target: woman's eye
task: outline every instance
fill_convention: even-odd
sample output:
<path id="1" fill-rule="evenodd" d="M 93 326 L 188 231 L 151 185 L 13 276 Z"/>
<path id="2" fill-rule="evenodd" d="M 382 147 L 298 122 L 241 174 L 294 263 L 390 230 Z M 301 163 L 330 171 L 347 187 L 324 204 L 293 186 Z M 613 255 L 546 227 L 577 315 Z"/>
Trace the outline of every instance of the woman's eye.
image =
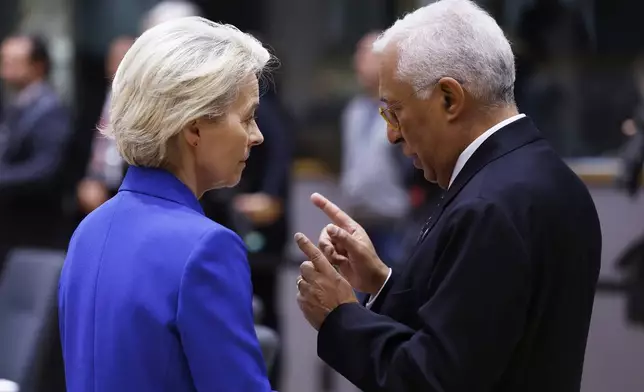
<path id="1" fill-rule="evenodd" d="M 249 124 L 256 121 L 257 120 L 257 116 L 255 113 L 254 115 L 250 117 L 246 120 L 244 122 L 245 124 Z"/>

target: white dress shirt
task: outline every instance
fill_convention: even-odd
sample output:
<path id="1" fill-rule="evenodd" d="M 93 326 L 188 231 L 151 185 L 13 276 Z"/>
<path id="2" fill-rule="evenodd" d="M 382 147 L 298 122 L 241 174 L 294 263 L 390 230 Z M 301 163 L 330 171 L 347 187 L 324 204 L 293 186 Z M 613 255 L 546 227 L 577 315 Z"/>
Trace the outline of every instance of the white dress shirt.
<path id="1" fill-rule="evenodd" d="M 465 148 L 458 158 L 452 173 L 448 188 L 449 189 L 467 162 L 479 147 L 493 134 L 504 127 L 526 116 L 523 114 L 519 114 L 502 121 L 489 129 L 478 137 Z M 366 305 L 367 309 L 371 307 L 378 297 L 380 293 L 385 286 L 391 276 L 392 272 L 390 267 L 389 273 L 384 283 L 376 295 L 369 299 Z"/>

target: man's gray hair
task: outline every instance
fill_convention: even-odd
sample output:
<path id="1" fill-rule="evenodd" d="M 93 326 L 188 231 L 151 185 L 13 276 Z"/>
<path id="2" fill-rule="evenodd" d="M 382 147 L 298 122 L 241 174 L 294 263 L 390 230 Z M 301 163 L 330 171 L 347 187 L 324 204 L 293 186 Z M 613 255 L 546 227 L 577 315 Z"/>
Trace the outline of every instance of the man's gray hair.
<path id="1" fill-rule="evenodd" d="M 511 46 L 498 24 L 488 13 L 471 1 L 467 0 L 440 0 L 415 11 L 398 20 L 395 24 L 382 34 L 374 44 L 374 50 L 381 53 L 391 44 L 396 45 L 398 57 L 397 78 L 411 84 L 418 92 L 418 96 L 422 98 L 427 97 L 429 87 L 443 77 L 451 77 L 460 82 L 473 97 L 487 104 L 494 105 L 514 104 L 515 61 Z"/>
<path id="2" fill-rule="evenodd" d="M 128 164 L 149 167 L 159 167 L 166 163 L 167 143 L 189 123 L 204 116 L 215 117 L 224 116 L 236 100 L 243 85 L 250 77 L 258 76 L 265 68 L 272 57 L 258 40 L 232 26 L 215 23 L 199 17 L 186 17 L 172 20 L 153 27 L 141 35 L 127 53 L 119 66 L 113 81 L 110 114 L 112 120 L 107 129 L 102 130 L 105 135 L 116 140 L 118 150 Z"/>

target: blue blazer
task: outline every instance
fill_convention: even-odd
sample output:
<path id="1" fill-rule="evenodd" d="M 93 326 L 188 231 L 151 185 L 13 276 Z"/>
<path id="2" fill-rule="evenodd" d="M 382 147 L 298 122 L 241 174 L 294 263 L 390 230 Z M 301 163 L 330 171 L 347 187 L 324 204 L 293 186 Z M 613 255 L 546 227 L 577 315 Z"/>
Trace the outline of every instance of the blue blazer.
<path id="1" fill-rule="evenodd" d="M 183 183 L 166 171 L 131 167 L 117 195 L 84 219 L 75 232 L 70 244 L 59 287 L 60 327 L 68 392 L 137 392 L 228 391 L 235 392 L 270 391 L 264 363 L 254 328 L 250 271 L 243 242 L 231 231 L 205 217 L 197 199 Z"/>

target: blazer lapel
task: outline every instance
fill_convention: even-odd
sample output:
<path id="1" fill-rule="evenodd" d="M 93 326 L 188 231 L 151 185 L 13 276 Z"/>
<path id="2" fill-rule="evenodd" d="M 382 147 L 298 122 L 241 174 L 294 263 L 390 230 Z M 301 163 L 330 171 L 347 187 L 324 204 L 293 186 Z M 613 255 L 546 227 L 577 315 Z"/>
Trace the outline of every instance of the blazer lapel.
<path id="1" fill-rule="evenodd" d="M 426 222 L 418 238 L 418 245 L 424 240 L 440 218 L 445 209 L 471 179 L 482 169 L 491 162 L 515 150 L 533 142 L 543 138 L 533 123 L 527 116 L 507 125 L 492 135 L 477 149 L 458 175 L 450 188 L 440 197 L 440 201 L 430 217 Z"/>

